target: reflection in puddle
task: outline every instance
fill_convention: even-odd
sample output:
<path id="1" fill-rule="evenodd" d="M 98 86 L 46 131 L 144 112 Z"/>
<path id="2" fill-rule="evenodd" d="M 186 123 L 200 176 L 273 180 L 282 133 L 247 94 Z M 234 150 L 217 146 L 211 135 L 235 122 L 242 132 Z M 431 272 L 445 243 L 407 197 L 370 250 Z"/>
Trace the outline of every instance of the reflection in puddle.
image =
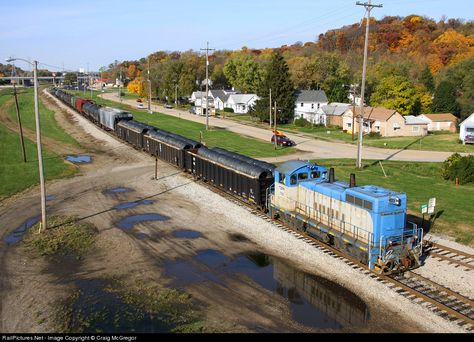
<path id="1" fill-rule="evenodd" d="M 27 220 L 24 222 L 11 233 L 4 238 L 4 240 L 7 245 L 11 245 L 15 244 L 21 240 L 24 235 L 25 234 L 26 234 L 28 230 L 40 220 L 40 216 L 36 216 Z"/>
<path id="2" fill-rule="evenodd" d="M 259 253 L 252 253 L 230 258 L 216 250 L 208 249 L 200 252 L 190 260 L 180 260 L 172 262 L 166 262 L 164 266 L 167 275 L 174 278 L 174 283 L 180 286 L 190 285 L 194 283 L 207 281 L 224 285 L 226 277 L 244 275 L 262 287 L 278 294 L 288 300 L 292 318 L 299 323 L 310 327 L 324 329 L 340 329 L 350 327 L 361 327 L 367 324 L 369 314 L 367 306 L 360 298 L 350 291 L 324 278 L 303 272 L 288 265 L 281 260 Z"/>
<path id="3" fill-rule="evenodd" d="M 181 230 L 173 232 L 173 236 L 179 238 L 186 238 L 193 239 L 201 237 L 202 235 L 201 233 L 196 231 L 190 230 Z"/>
<path id="4" fill-rule="evenodd" d="M 70 155 L 65 158 L 65 159 L 73 163 L 91 163 L 92 159 L 90 156 L 86 155 Z"/>
<path id="5" fill-rule="evenodd" d="M 48 195 L 47 197 L 46 195 L 46 201 L 52 201 L 56 199 L 56 196 L 52 195 Z"/>
<path id="6" fill-rule="evenodd" d="M 146 205 L 150 205 L 154 203 L 154 201 L 150 200 L 138 200 L 140 201 L 128 202 L 122 203 L 117 205 L 113 207 L 113 209 L 118 210 L 133 208 L 137 206 L 142 204 Z"/>
<path id="7" fill-rule="evenodd" d="M 121 193 L 130 192 L 134 190 L 129 188 L 123 187 L 118 187 L 110 189 L 109 189 L 104 192 L 107 193 Z"/>
<path id="8" fill-rule="evenodd" d="M 145 221 L 164 221 L 170 219 L 167 216 L 155 213 L 150 213 L 146 214 L 140 214 L 128 216 L 122 219 L 118 222 L 115 224 L 120 228 L 129 230 L 132 229 L 135 224 Z"/>
<path id="9" fill-rule="evenodd" d="M 160 320 L 155 318 L 151 315 L 146 314 L 134 306 L 125 303 L 120 297 L 109 291 L 105 290 L 107 283 L 101 280 L 95 279 L 89 280 L 79 280 L 74 283 L 79 290 L 72 305 L 70 327 L 68 328 L 72 331 L 88 333 L 99 332 L 116 333 L 125 331 L 136 332 L 169 332 L 171 327 Z"/>

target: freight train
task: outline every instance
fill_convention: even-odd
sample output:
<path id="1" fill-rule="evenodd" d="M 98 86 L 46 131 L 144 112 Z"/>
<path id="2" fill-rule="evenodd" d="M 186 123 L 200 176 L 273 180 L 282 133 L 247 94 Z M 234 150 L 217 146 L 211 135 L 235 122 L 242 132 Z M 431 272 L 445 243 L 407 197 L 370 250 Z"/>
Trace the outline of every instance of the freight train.
<path id="1" fill-rule="evenodd" d="M 356 186 L 354 174 L 348 183 L 336 180 L 333 168 L 328 169 L 320 165 L 297 160 L 285 162 L 277 166 L 220 148 L 208 148 L 199 142 L 184 137 L 134 120 L 131 113 L 118 109 L 97 105 L 91 100 L 73 96 L 59 89 L 51 89 L 50 93 L 100 127 L 113 132 L 118 138 L 155 157 L 161 159 L 266 213 L 273 218 L 284 222 L 292 228 L 300 232 L 314 237 L 364 263 L 371 270 L 377 273 L 388 274 L 400 272 L 420 266 L 423 232 L 416 224 L 407 222 L 407 194 L 372 185 Z"/>

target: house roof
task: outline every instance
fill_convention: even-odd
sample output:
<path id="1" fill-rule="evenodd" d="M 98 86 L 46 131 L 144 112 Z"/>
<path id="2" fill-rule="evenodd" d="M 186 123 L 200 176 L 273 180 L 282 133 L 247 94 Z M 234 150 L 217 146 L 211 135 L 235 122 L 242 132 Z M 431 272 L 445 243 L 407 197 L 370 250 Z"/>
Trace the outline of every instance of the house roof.
<path id="1" fill-rule="evenodd" d="M 438 122 L 439 121 L 450 121 L 455 122 L 457 119 L 453 114 L 449 113 L 444 113 L 440 114 L 421 114 L 432 121 Z"/>
<path id="2" fill-rule="evenodd" d="M 223 90 L 210 90 L 209 92 L 214 99 L 219 98 L 222 102 L 226 102 L 231 94 L 234 94 L 232 93 L 228 93 L 227 91 Z"/>
<path id="3" fill-rule="evenodd" d="M 235 104 L 242 103 L 246 104 L 254 98 L 258 97 L 257 96 L 256 94 L 230 94 L 228 98 L 228 102 L 232 102 Z"/>
<path id="4" fill-rule="evenodd" d="M 364 119 L 369 119 L 377 121 L 386 121 L 395 114 L 397 113 L 397 111 L 392 109 L 388 109 L 383 107 L 373 107 L 365 106 L 364 109 Z M 359 106 L 355 108 L 355 112 L 356 116 L 360 116 L 360 106 Z"/>
<path id="5" fill-rule="evenodd" d="M 474 123 L 474 113 L 469 116 L 463 121 L 460 123 L 463 124 Z"/>
<path id="6" fill-rule="evenodd" d="M 423 124 L 427 125 L 429 123 L 428 121 L 418 117 L 416 117 L 412 115 L 406 115 L 405 117 L 404 115 L 405 124 L 408 125 L 418 125 Z"/>
<path id="7" fill-rule="evenodd" d="M 321 110 L 327 115 L 341 116 L 341 115 L 345 113 L 347 109 L 351 106 L 350 104 L 333 102 L 327 105 L 325 105 L 321 106 Z"/>
<path id="8" fill-rule="evenodd" d="M 326 102 L 327 104 L 328 100 L 327 97 L 324 91 L 320 90 L 299 90 L 295 93 L 297 97 L 295 102 Z"/>

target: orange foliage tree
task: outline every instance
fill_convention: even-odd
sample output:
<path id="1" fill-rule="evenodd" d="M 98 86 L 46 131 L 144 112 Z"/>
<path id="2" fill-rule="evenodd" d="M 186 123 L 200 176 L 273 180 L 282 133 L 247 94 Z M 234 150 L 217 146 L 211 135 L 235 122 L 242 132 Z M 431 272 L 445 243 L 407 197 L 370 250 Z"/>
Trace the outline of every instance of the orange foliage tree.
<path id="1" fill-rule="evenodd" d="M 430 54 L 428 60 L 429 65 L 432 72 L 436 73 L 443 67 L 451 65 L 468 58 L 474 56 L 474 37 L 470 36 L 466 36 L 452 29 L 449 29 L 433 41 L 430 47 Z"/>

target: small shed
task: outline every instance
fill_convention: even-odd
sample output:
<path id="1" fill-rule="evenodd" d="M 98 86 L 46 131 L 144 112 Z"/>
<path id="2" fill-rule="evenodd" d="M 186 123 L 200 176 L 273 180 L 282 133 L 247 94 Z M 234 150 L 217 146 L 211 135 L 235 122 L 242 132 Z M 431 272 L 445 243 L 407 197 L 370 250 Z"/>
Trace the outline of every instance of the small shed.
<path id="1" fill-rule="evenodd" d="M 474 113 L 473 113 L 462 122 L 461 121 L 460 127 L 460 131 L 459 136 L 460 140 L 464 143 L 466 135 L 474 135 Z"/>

